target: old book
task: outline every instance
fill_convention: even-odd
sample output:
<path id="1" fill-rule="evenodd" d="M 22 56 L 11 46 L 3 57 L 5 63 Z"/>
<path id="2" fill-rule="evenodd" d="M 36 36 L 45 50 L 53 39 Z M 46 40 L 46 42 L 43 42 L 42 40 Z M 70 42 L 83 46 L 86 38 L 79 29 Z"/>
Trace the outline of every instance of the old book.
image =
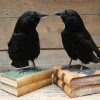
<path id="1" fill-rule="evenodd" d="M 5 83 L 6 84 L 10 85 L 16 88 L 22 87 L 26 85 L 40 81 L 46 79 L 50 78 L 52 73 L 52 69 L 42 68 L 38 67 L 38 72 L 33 70 L 32 68 L 27 68 L 23 69 L 24 73 L 23 75 L 23 73 L 19 74 L 20 70 L 13 71 L 7 72 L 1 75 L 1 82 Z"/>
<path id="2" fill-rule="evenodd" d="M 1 82 L 1 89 L 16 96 L 20 96 L 33 91 L 43 87 L 46 86 L 50 85 L 51 83 L 52 85 L 52 79 L 50 78 L 43 80 L 33 83 L 29 84 L 19 88 L 16 88 L 7 84 Z"/>
<path id="3" fill-rule="evenodd" d="M 66 69 L 62 69 L 62 66 L 54 66 L 53 68 L 53 72 L 58 78 L 64 82 L 70 87 L 76 87 L 88 85 L 96 84 L 100 84 L 100 70 L 93 70 L 86 67 L 84 67 L 82 72 L 79 73 L 79 71 L 78 73 L 80 65 L 78 65 L 74 66 L 71 70 Z"/>
<path id="4" fill-rule="evenodd" d="M 72 98 L 77 97 L 88 95 L 98 93 L 100 93 L 100 84 L 94 85 L 89 85 L 80 87 L 76 87 L 74 88 L 70 87 L 65 83 L 63 82 L 55 76 L 53 76 L 53 80 L 55 84 L 65 91 L 66 94 Z"/>

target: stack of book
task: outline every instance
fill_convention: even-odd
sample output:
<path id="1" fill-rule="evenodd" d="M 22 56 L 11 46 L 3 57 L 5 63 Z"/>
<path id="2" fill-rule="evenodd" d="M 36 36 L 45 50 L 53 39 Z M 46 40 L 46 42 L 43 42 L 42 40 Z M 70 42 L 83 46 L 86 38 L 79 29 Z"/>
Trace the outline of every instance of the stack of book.
<path id="1" fill-rule="evenodd" d="M 65 67 L 59 66 L 54 66 L 53 69 L 53 82 L 58 86 L 65 91 L 65 93 L 71 97 L 77 97 L 91 94 L 100 93 L 100 70 L 93 70 L 86 67 L 83 67 L 83 71 L 79 72 L 80 65 L 74 65 L 70 70 L 66 69 L 63 68 Z"/>
<path id="2" fill-rule="evenodd" d="M 16 96 L 20 96 L 33 91 L 43 87 L 51 84 L 52 82 L 51 76 L 52 74 L 52 69 L 43 68 L 39 68 L 38 66 L 38 72 L 33 70 L 34 69 L 28 68 L 23 69 L 24 73 L 20 73 L 20 70 L 13 71 L 7 72 L 1 75 L 1 89 L 12 94 Z"/>

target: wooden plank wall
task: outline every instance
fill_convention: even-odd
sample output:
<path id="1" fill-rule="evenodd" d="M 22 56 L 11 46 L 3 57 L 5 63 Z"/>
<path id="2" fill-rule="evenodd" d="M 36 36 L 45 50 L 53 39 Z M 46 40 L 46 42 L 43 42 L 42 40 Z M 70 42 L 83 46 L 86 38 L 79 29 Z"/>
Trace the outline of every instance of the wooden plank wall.
<path id="1" fill-rule="evenodd" d="M 24 12 L 28 10 L 31 10 L 36 11 L 34 10 L 41 12 L 47 12 L 50 16 L 46 18 L 41 20 L 40 24 L 38 25 L 37 29 L 39 33 L 41 45 L 41 48 L 63 48 L 60 34 L 64 27 L 64 25 L 59 17 L 53 16 L 54 12 L 58 11 L 62 11 L 65 9 L 73 9 L 79 12 L 80 13 L 83 20 L 86 26 L 86 27 L 89 31 L 93 37 L 96 43 L 100 46 L 100 0 L 0 0 L 0 50 L 4 50 L 7 49 L 7 44 L 10 38 L 12 33 L 15 26 L 15 24 L 19 16 Z"/>

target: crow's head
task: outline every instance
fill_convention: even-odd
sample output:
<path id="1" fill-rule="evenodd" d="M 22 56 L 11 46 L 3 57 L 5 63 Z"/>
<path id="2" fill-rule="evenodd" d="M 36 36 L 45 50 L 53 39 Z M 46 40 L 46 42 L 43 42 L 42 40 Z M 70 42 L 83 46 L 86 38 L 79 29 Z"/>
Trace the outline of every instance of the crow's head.
<path id="1" fill-rule="evenodd" d="M 26 12 L 20 16 L 18 20 L 16 25 L 15 30 L 16 31 L 20 30 L 21 31 L 25 31 L 33 28 L 37 28 L 36 27 L 38 24 L 41 18 L 47 16 L 47 14 L 45 13 L 41 13 L 34 11 L 28 11 Z"/>
<path id="2" fill-rule="evenodd" d="M 64 22 L 65 26 L 72 31 L 78 31 L 82 29 L 83 27 L 84 29 L 84 24 L 80 16 L 76 11 L 70 9 L 66 10 L 63 12 L 59 12 L 61 13 L 57 12 L 54 14 L 61 17 L 63 22 Z"/>

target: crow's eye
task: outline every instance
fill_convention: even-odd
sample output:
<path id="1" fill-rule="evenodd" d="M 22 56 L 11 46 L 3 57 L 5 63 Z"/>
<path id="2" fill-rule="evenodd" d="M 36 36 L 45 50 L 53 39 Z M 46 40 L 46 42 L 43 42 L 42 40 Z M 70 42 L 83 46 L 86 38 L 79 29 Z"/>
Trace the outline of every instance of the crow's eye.
<path id="1" fill-rule="evenodd" d="M 73 14 L 69 13 L 69 17 L 70 16 Z"/>
<path id="2" fill-rule="evenodd" d="M 72 13 L 67 14 L 70 16 L 74 16 L 74 14 Z"/>

